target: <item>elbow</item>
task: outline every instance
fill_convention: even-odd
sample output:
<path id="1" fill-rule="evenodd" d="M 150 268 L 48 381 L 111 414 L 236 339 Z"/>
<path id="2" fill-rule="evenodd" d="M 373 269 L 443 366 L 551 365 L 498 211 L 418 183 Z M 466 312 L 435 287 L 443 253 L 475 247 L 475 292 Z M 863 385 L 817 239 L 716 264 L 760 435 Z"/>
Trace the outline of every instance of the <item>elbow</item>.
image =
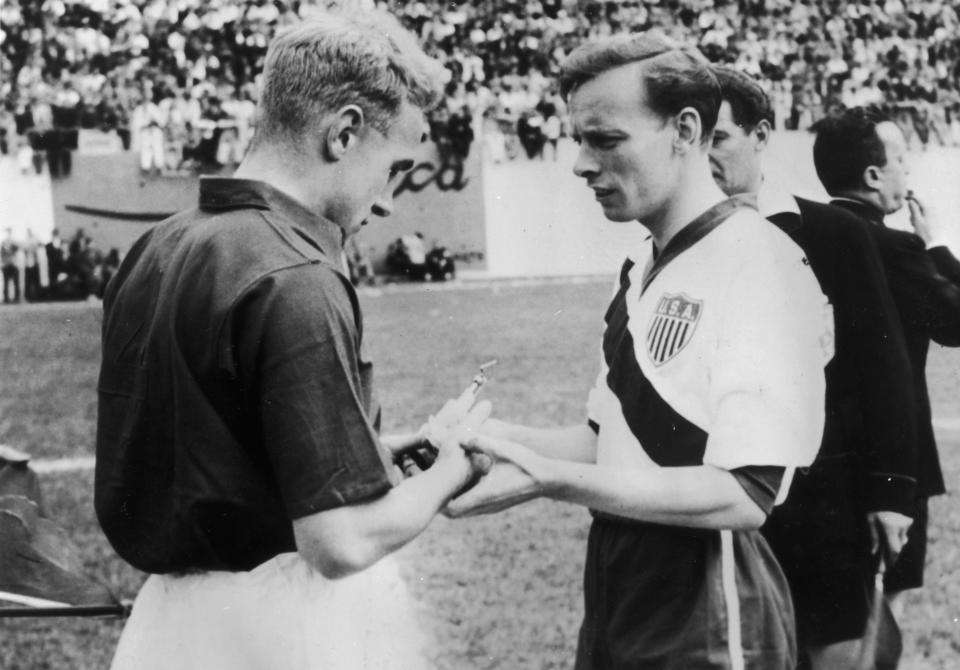
<path id="1" fill-rule="evenodd" d="M 735 509 L 731 510 L 731 518 L 730 529 L 735 530 L 757 530 L 765 524 L 768 515 L 752 500 L 747 500 L 737 505 Z"/>
<path id="2" fill-rule="evenodd" d="M 326 579 L 335 580 L 342 579 L 362 571 L 375 563 L 383 554 L 376 551 L 376 547 L 361 536 L 351 533 L 340 532 L 332 533 L 309 533 L 300 528 L 296 535 L 297 550 L 303 560 Z"/>
<path id="3" fill-rule="evenodd" d="M 315 561 L 310 565 L 325 578 L 329 580 L 337 580 L 345 578 L 362 571 L 363 567 L 351 562 L 336 560 L 328 560 L 324 561 Z"/>
<path id="4" fill-rule="evenodd" d="M 350 576 L 362 571 L 370 566 L 375 561 L 370 559 L 361 552 L 347 548 L 330 548 L 317 550 L 316 548 L 312 551 L 306 552 L 300 551 L 301 557 L 316 571 L 329 580 L 339 580 Z"/>

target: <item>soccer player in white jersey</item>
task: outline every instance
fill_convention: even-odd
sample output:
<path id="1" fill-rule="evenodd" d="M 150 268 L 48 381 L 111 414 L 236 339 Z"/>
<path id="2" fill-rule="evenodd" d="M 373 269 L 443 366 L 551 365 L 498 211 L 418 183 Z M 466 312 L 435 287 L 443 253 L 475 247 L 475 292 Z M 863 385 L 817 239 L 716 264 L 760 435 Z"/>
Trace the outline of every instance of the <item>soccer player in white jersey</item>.
<path id="1" fill-rule="evenodd" d="M 707 154 L 720 103 L 720 88 L 703 57 L 656 36 L 635 33 L 588 43 L 575 50 L 564 64 L 561 80 L 580 151 L 573 170 L 592 189 L 608 220 L 641 223 L 651 234 L 647 242 L 629 253 L 606 317 L 600 373 L 587 401 L 587 420 L 567 428 L 539 429 L 490 420 L 483 435 L 465 444 L 494 460 L 490 474 L 474 489 L 447 507 L 452 516 L 490 512 L 539 496 L 588 506 L 593 514 L 585 570 L 585 615 L 579 635 L 576 669 L 725 668 L 759 670 L 793 670 L 796 659 L 792 606 L 784 577 L 758 530 L 775 503 L 786 495 L 794 469 L 813 462 L 823 428 L 824 366 L 833 351 L 830 310 L 799 248 L 786 235 L 762 219 L 745 198 L 726 198 L 712 178 Z"/>

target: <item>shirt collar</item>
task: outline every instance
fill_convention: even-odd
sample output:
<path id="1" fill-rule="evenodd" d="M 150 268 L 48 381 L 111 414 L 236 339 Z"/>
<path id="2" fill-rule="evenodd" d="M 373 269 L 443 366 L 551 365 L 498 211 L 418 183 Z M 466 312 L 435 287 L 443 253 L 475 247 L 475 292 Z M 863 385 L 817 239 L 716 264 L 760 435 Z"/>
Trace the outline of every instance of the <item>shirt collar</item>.
<path id="1" fill-rule="evenodd" d="M 783 213 L 800 214 L 799 206 L 795 198 L 788 193 L 775 187 L 765 184 L 761 187 L 757 196 L 757 207 L 760 213 L 764 218 L 768 218 L 773 215 Z"/>
<path id="2" fill-rule="evenodd" d="M 657 255 L 648 266 L 644 274 L 642 290 L 647 288 L 666 265 L 686 250 L 690 248 L 727 219 L 737 210 L 743 208 L 757 209 L 757 200 L 754 194 L 737 194 L 722 201 L 711 207 L 698 216 L 677 233 L 673 237 Z"/>
<path id="3" fill-rule="evenodd" d="M 867 203 L 850 198 L 842 197 L 837 197 L 832 199 L 830 204 L 838 206 L 848 210 L 865 218 L 871 222 L 883 226 L 884 224 L 884 214 L 877 208 Z"/>
<path id="4" fill-rule="evenodd" d="M 281 215 L 291 228 L 312 245 L 318 247 L 330 257 L 338 258 L 343 248 L 343 230 L 331 221 L 314 213 L 294 198 L 265 182 L 247 179 L 219 177 L 201 177 L 200 182 L 199 207 L 204 210 L 224 210 L 244 208 L 253 208 L 273 211 Z"/>

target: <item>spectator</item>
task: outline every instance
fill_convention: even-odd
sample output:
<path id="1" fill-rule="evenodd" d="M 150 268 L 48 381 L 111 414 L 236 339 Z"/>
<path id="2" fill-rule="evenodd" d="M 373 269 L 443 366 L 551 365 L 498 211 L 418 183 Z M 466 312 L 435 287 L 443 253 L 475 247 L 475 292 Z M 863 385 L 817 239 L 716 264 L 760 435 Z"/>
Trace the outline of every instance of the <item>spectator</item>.
<path id="1" fill-rule="evenodd" d="M 165 156 L 164 139 L 166 120 L 159 105 L 148 95 L 144 94 L 132 112 L 133 126 L 137 132 L 136 141 L 139 146 L 140 156 L 140 169 L 143 174 L 159 174 L 165 163 Z"/>
<path id="2" fill-rule="evenodd" d="M 63 241 L 61 240 L 59 230 L 55 228 L 52 232 L 52 240 L 44 245 L 47 262 L 47 269 L 48 273 L 47 286 L 52 288 L 60 281 L 65 278 L 67 270 L 66 259 L 63 247 Z"/>
<path id="3" fill-rule="evenodd" d="M 16 303 L 20 301 L 20 271 L 19 264 L 20 246 L 14 241 L 12 228 L 6 228 L 4 240 L 0 244 L 0 265 L 2 265 L 3 284 L 4 304 Z"/>
<path id="4" fill-rule="evenodd" d="M 107 287 L 119 268 L 121 260 L 118 248 L 112 248 L 103 259 L 100 271 L 100 280 L 95 294 L 98 298 L 102 298 Z"/>
<path id="5" fill-rule="evenodd" d="M 24 296 L 26 300 L 31 302 L 40 300 L 42 296 L 41 275 L 41 266 L 40 253 L 43 246 L 34 235 L 32 229 L 28 227 L 22 249 L 24 262 Z"/>
<path id="6" fill-rule="evenodd" d="M 530 110 L 522 113 L 517 123 L 517 134 L 520 142 L 524 149 L 528 159 L 543 158 L 543 150 L 546 139 L 543 132 L 543 119 L 537 112 Z"/>

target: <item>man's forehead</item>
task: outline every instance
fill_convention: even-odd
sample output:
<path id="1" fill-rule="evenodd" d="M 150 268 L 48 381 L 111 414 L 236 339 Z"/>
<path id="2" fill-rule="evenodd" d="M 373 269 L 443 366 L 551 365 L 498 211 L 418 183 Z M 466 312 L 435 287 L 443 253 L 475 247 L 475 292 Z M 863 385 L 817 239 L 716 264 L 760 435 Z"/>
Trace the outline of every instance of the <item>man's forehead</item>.
<path id="1" fill-rule="evenodd" d="M 575 130 L 581 133 L 593 130 L 614 129 L 634 124 L 640 116 L 649 111 L 633 97 L 631 101 L 618 95 L 607 97 L 599 97 L 592 99 L 583 99 L 583 104 L 570 106 L 571 122 Z"/>
<path id="2" fill-rule="evenodd" d="M 735 121 L 731 104 L 727 100 L 723 100 L 718 111 L 718 117 L 714 128 L 722 128 L 725 130 L 729 130 L 732 128 L 743 128 Z"/>
<path id="3" fill-rule="evenodd" d="M 585 82 L 573 90 L 570 97 L 570 105 L 571 113 L 587 116 L 591 115 L 636 112 L 646 108 L 644 99 L 641 63 L 631 63 L 604 72 Z"/>

